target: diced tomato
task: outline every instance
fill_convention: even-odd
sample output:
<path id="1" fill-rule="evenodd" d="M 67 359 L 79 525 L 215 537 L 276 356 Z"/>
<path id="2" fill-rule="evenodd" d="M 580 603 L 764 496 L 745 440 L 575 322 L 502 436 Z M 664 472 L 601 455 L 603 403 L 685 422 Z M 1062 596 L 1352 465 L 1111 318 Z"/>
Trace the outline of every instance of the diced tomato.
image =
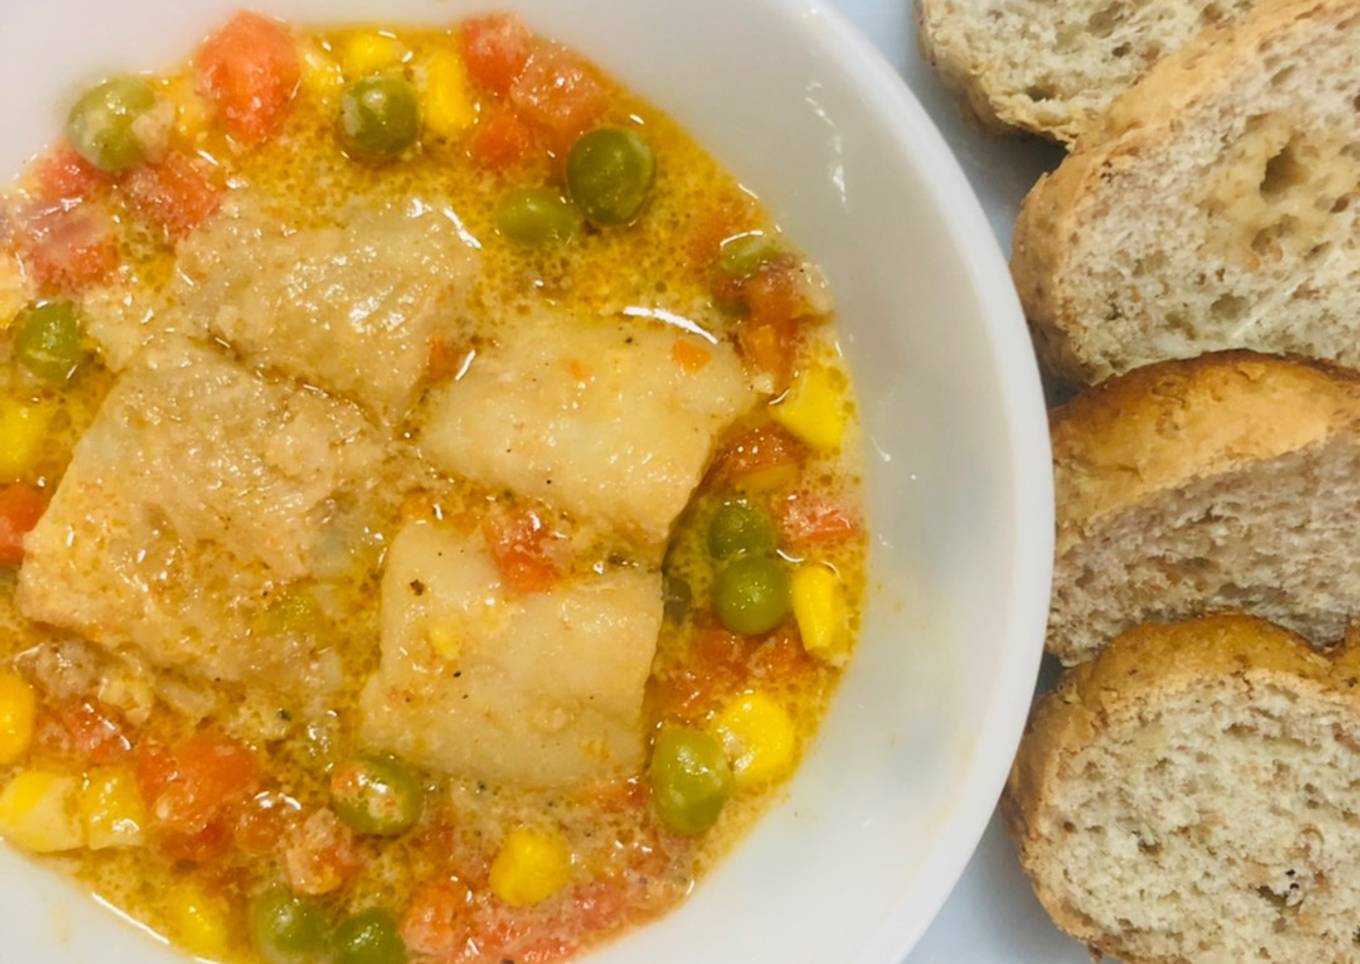
<path id="1" fill-rule="evenodd" d="M 73 292 L 100 281 L 116 267 L 117 253 L 107 217 L 83 206 L 67 207 L 61 204 L 35 206 L 24 212 L 20 231 L 19 254 L 25 265 L 41 287 Z"/>
<path id="2" fill-rule="evenodd" d="M 416 891 L 401 921 L 401 934 L 408 949 L 417 954 L 444 958 L 463 948 L 470 939 L 468 913 L 471 895 L 467 887 L 456 881 L 431 881 L 425 883 Z"/>
<path id="3" fill-rule="evenodd" d="M 716 262 L 723 242 L 752 228 L 753 205 L 747 196 L 730 191 L 698 215 L 694 225 L 689 231 L 685 252 L 691 266 L 705 272 L 709 271 Z"/>
<path id="4" fill-rule="evenodd" d="M 822 494 L 795 493 L 778 505 L 779 527 L 785 539 L 796 546 L 843 542 L 858 537 L 863 531 L 862 522 L 855 513 L 834 497 Z"/>
<path id="5" fill-rule="evenodd" d="M 57 711 L 58 717 L 71 737 L 73 750 L 95 765 L 111 765 L 123 762 L 131 752 L 132 744 L 123 725 L 111 710 L 99 708 L 87 701 L 80 701 L 63 706 Z"/>
<path id="6" fill-rule="evenodd" d="M 512 14 L 495 14 L 487 16 L 471 18 L 462 23 L 460 32 L 463 55 L 469 78 L 480 87 L 501 95 L 507 94 L 516 78 L 524 68 L 537 42 L 533 34 L 520 18 Z"/>
<path id="7" fill-rule="evenodd" d="M 807 653 L 795 629 L 782 627 L 760 643 L 751 655 L 748 664 L 752 675 L 762 679 L 782 681 L 796 678 L 817 668 L 817 664 Z"/>
<path id="8" fill-rule="evenodd" d="M 124 189 L 140 216 L 161 228 L 169 240 L 177 240 L 186 236 L 203 221 L 217 211 L 221 200 L 221 188 L 205 173 L 206 163 L 197 162 L 180 152 L 171 152 L 157 163 L 139 167 L 130 173 L 124 183 Z"/>
<path id="9" fill-rule="evenodd" d="M 691 374 L 696 373 L 704 369 L 712 359 L 711 353 L 706 349 L 690 340 L 682 338 L 677 338 L 672 347 L 672 358 L 681 369 Z"/>
<path id="10" fill-rule="evenodd" d="M 140 789 L 147 802 L 162 850 L 179 859 L 202 861 L 222 853 L 230 842 L 230 827 L 237 810 L 258 788 L 260 773 L 254 754 L 239 741 L 204 731 L 171 746 L 148 742 L 138 747 L 136 771 Z"/>
<path id="11" fill-rule="evenodd" d="M 606 89 L 591 66 L 575 54 L 561 47 L 545 45 L 539 48 L 531 57 L 511 86 L 509 99 L 524 120 L 545 132 L 550 143 L 561 151 L 567 148 L 576 137 L 598 120 L 607 106 L 608 96 Z"/>
<path id="12" fill-rule="evenodd" d="M 486 169 L 500 171 L 525 157 L 534 147 L 533 131 L 513 112 L 501 108 L 490 112 L 480 121 L 469 140 L 468 152 L 473 161 Z"/>
<path id="13" fill-rule="evenodd" d="M 39 158 L 34 164 L 34 173 L 41 197 L 48 201 L 75 201 L 87 199 L 98 189 L 109 184 L 111 180 L 108 175 L 94 167 L 68 144 L 63 143 L 51 152 Z"/>
<path id="14" fill-rule="evenodd" d="M 23 540 L 25 535 L 34 528 L 45 510 L 47 503 L 42 491 L 33 485 L 21 483 L 0 487 L 0 566 L 17 566 L 23 562 Z"/>
<path id="15" fill-rule="evenodd" d="M 483 521 L 482 530 L 488 548 L 503 580 L 514 591 L 529 593 L 543 591 L 551 587 L 558 577 L 559 571 L 556 559 L 561 553 L 562 546 L 553 544 L 560 539 L 549 527 L 539 512 L 533 509 L 508 509 L 497 507 Z"/>
<path id="16" fill-rule="evenodd" d="M 361 857 L 354 832 L 329 809 L 321 809 L 313 813 L 290 833 L 284 853 L 285 867 L 289 881 L 295 891 L 314 896 L 333 892 L 352 879 L 360 867 Z"/>
<path id="17" fill-rule="evenodd" d="M 743 291 L 751 323 L 757 325 L 787 323 L 808 315 L 809 307 L 803 288 L 804 284 L 797 259 L 786 255 L 769 262 L 743 283 Z"/>
<path id="18" fill-rule="evenodd" d="M 717 457 L 711 474 L 716 481 L 756 489 L 770 489 L 791 481 L 808 454 L 805 446 L 788 432 L 772 423 L 742 433 L 723 445 Z"/>
<path id="19" fill-rule="evenodd" d="M 795 321 L 787 318 L 783 320 L 759 323 L 751 319 L 743 323 L 738 333 L 738 339 L 743 355 L 754 370 L 772 375 L 775 391 L 781 391 L 787 387 L 797 352 L 801 332 Z"/>
<path id="20" fill-rule="evenodd" d="M 748 676 L 747 661 L 751 652 L 750 644 L 745 638 L 717 628 L 709 628 L 700 632 L 691 645 L 690 659 L 678 671 L 661 676 L 655 684 L 656 698 L 665 715 L 694 720 L 713 708 L 723 696 L 735 691 Z"/>
<path id="21" fill-rule="evenodd" d="M 257 794 L 243 804 L 236 815 L 232 835 L 235 845 L 249 854 L 259 856 L 273 853 L 281 840 L 285 839 L 296 822 L 297 814 L 297 805 L 275 793 L 266 792 Z"/>
<path id="22" fill-rule="evenodd" d="M 275 135 L 282 126 L 298 87 L 300 72 L 298 53 L 286 27 L 274 20 L 249 11 L 239 13 L 201 45 L 195 59 L 199 91 L 215 104 L 226 130 L 233 137 L 249 145 L 260 143 Z"/>

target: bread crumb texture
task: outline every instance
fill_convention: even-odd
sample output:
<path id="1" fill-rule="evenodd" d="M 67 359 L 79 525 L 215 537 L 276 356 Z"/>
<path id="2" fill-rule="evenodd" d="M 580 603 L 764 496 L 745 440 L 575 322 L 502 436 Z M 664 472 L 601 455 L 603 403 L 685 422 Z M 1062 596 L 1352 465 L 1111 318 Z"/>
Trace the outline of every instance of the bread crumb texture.
<path id="1" fill-rule="evenodd" d="M 1136 964 L 1195 962 L 1353 962 L 1360 957 L 1360 807 L 1354 785 L 1360 770 L 1360 660 L 1350 647 L 1330 659 L 1309 649 L 1301 638 L 1257 618 L 1220 614 L 1176 624 L 1149 624 L 1124 633 L 1099 659 L 1073 670 L 1037 707 L 1008 782 L 1002 808 L 1038 898 L 1061 928 L 1099 952 Z"/>

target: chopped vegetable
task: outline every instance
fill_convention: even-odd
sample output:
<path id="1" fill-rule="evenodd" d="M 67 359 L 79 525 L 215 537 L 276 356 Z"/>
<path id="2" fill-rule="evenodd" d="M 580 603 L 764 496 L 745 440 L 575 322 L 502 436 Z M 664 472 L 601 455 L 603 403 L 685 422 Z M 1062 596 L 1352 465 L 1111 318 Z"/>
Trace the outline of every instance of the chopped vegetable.
<path id="1" fill-rule="evenodd" d="M 814 367 L 800 374 L 787 393 L 771 410 L 772 417 L 797 437 L 816 450 L 824 452 L 834 452 L 840 447 L 848 418 L 848 414 L 841 380 L 837 373 L 825 367 Z"/>
<path id="2" fill-rule="evenodd" d="M 594 224 L 605 226 L 629 224 L 636 218 L 649 196 L 655 179 L 656 163 L 652 149 L 644 139 L 635 132 L 618 128 L 606 127 L 597 129 L 581 137 L 571 148 L 566 163 L 567 182 L 572 198 Z"/>
<path id="3" fill-rule="evenodd" d="M 707 545 L 710 556 L 717 561 L 743 554 L 766 554 L 774 549 L 773 525 L 767 514 L 746 500 L 730 500 L 723 503 L 714 514 L 709 526 Z"/>
<path id="4" fill-rule="evenodd" d="M 83 327 L 71 302 L 62 300 L 43 303 L 30 308 L 20 319 L 14 346 L 15 359 L 30 373 L 49 382 L 60 383 L 70 380 L 89 354 L 85 346 Z"/>
<path id="5" fill-rule="evenodd" d="M 259 144 L 277 134 L 285 119 L 298 87 L 301 71 L 297 50 L 286 28 L 278 22 L 252 12 L 240 12 L 203 43 L 195 59 L 200 91 L 216 105 L 224 127 L 231 136 L 248 145 Z"/>
<path id="6" fill-rule="evenodd" d="M 554 145 L 565 148 L 585 130 L 597 122 L 607 106 L 607 92 L 592 68 L 574 53 L 556 46 L 543 46 L 534 53 L 512 84 L 509 95 L 511 103 L 525 120 L 545 133 Z"/>
<path id="7" fill-rule="evenodd" d="M 23 537 L 35 527 L 46 508 L 46 499 L 40 489 L 31 485 L 20 483 L 0 487 L 0 566 L 17 566 L 23 562 Z"/>
<path id="8" fill-rule="evenodd" d="M 206 163 L 193 160 L 179 152 L 170 152 L 158 163 L 140 167 L 129 174 L 124 182 L 124 189 L 139 215 L 162 230 L 167 239 L 172 241 L 181 239 L 218 210 L 221 200 L 221 188 L 206 174 Z"/>
<path id="9" fill-rule="evenodd" d="M 34 171 L 40 194 L 44 200 L 73 202 L 86 199 L 111 181 L 108 175 L 94 166 L 68 143 L 63 143 L 50 153 L 43 156 L 35 164 Z"/>
<path id="10" fill-rule="evenodd" d="M 719 570 L 714 579 L 713 592 L 714 607 L 721 624 L 731 632 L 747 635 L 758 635 L 776 628 L 788 614 L 790 605 L 787 574 L 783 562 L 764 556 L 742 556 Z"/>
<path id="11" fill-rule="evenodd" d="M 751 277 L 762 267 L 783 253 L 780 245 L 774 238 L 761 232 L 752 232 L 727 239 L 720 248 L 718 264 L 721 271 L 728 277 L 742 279 Z"/>
<path id="12" fill-rule="evenodd" d="M 482 530 L 487 546 L 504 582 L 511 590 L 524 593 L 545 591 L 555 583 L 558 577 L 558 568 L 553 558 L 551 542 L 555 537 L 539 513 L 532 509 L 492 511 L 483 521 Z"/>
<path id="13" fill-rule="evenodd" d="M 341 65 L 346 76 L 353 78 L 365 77 L 394 66 L 403 60 L 406 54 L 405 46 L 394 37 L 379 31 L 367 30 L 350 33 L 337 47 Z"/>
<path id="14" fill-rule="evenodd" d="M 326 102 L 339 93 L 344 85 L 344 74 L 340 65 L 333 56 L 315 42 L 307 41 L 299 46 L 299 56 L 302 88 L 318 100 Z"/>
<path id="15" fill-rule="evenodd" d="M 334 945 L 333 964 L 403 964 L 407 959 L 406 948 L 393 915 L 385 909 L 372 908 L 354 915 L 342 923 L 337 930 Z"/>
<path id="16" fill-rule="evenodd" d="M 495 14 L 488 16 L 471 18 L 463 22 L 460 34 L 463 54 L 469 76 L 475 84 L 496 94 L 507 95 L 515 79 L 524 68 L 537 42 L 529 28 L 514 14 Z"/>
<path id="17" fill-rule="evenodd" d="M 377 74 L 351 84 L 342 95 L 340 109 L 340 130 L 343 143 L 349 152 L 371 159 L 394 159 L 415 143 L 419 137 L 421 123 L 418 99 L 414 87 L 400 76 Z"/>
<path id="18" fill-rule="evenodd" d="M 209 732 L 199 732 L 169 747 L 145 740 L 138 748 L 136 766 L 137 780 L 151 815 L 151 827 L 161 848 L 175 858 L 200 862 L 222 852 L 228 844 L 230 823 L 237 808 L 257 790 L 259 776 L 258 765 L 252 753 L 237 741 Z"/>
<path id="19" fill-rule="evenodd" d="M 28 751 L 34 736 L 36 708 L 36 695 L 32 686 L 22 677 L 12 671 L 0 672 L 0 766 L 7 766 L 20 760 Z"/>
<path id="20" fill-rule="evenodd" d="M 785 539 L 796 546 L 840 543 L 856 537 L 863 531 L 862 522 L 839 499 L 823 494 L 797 493 L 780 503 L 779 528 Z"/>
<path id="21" fill-rule="evenodd" d="M 95 850 L 117 847 L 140 846 L 144 841 L 144 828 L 147 822 L 146 809 L 132 772 L 122 767 L 97 768 L 89 773 L 79 799 L 78 809 L 88 847 Z"/>
<path id="22" fill-rule="evenodd" d="M 492 111 L 485 115 L 475 129 L 468 146 L 469 156 L 479 165 L 490 170 L 503 170 L 523 158 L 534 146 L 533 133 L 523 121 L 511 111 L 501 109 Z"/>
<path id="23" fill-rule="evenodd" d="M 406 765 L 394 757 L 379 757 L 369 756 L 350 761 L 337 767 L 331 778 L 332 803 L 340 818 L 361 833 L 383 836 L 396 836 L 408 830 L 419 820 L 423 808 L 424 790 L 420 782 Z"/>
<path id="24" fill-rule="evenodd" d="M 20 258 L 36 282 L 43 288 L 71 292 L 83 289 L 101 280 L 113 270 L 117 263 L 117 252 L 107 216 L 83 206 L 68 207 L 62 203 L 31 208 L 23 215 L 19 245 Z"/>
<path id="25" fill-rule="evenodd" d="M 405 944 L 413 953 L 435 957 L 449 956 L 466 945 L 469 930 L 466 919 L 471 897 L 470 889 L 459 883 L 442 880 L 433 880 L 422 884 L 414 895 L 402 918 L 400 930 Z"/>
<path id="26" fill-rule="evenodd" d="M 649 772 L 657 812 L 667 827 L 679 833 L 693 835 L 708 829 L 716 822 L 732 790 L 732 772 L 721 745 L 709 734 L 694 728 L 667 726 L 656 736 Z"/>
<path id="27" fill-rule="evenodd" d="M 802 443 L 777 425 L 766 425 L 742 433 L 723 447 L 716 460 L 714 474 L 716 478 L 748 491 L 765 491 L 781 487 L 796 478 L 800 466 L 808 455 Z"/>
<path id="28" fill-rule="evenodd" d="M 571 878 L 572 855 L 568 845 L 557 834 L 520 828 L 507 834 L 491 866 L 490 885 L 493 892 L 502 902 L 513 907 L 525 907 L 540 903 L 562 890 Z"/>
<path id="29" fill-rule="evenodd" d="M 284 863 L 289 882 L 297 893 L 316 896 L 336 891 L 350 881 L 360 867 L 361 859 L 353 831 L 328 809 L 319 809 L 290 831 L 284 855 Z"/>
<path id="30" fill-rule="evenodd" d="M 734 785 L 739 790 L 756 789 L 783 778 L 792 771 L 796 757 L 797 737 L 794 724 L 788 712 L 767 694 L 756 692 L 741 696 L 731 702 L 718 714 L 713 723 L 714 731 L 721 741 L 732 764 Z"/>
<path id="31" fill-rule="evenodd" d="M 78 777 L 49 770 L 33 769 L 20 772 L 12 778 L 0 793 L 0 835 L 17 846 L 35 853 L 50 853 L 72 850 L 82 847 L 85 842 L 76 808 L 81 782 Z"/>
<path id="32" fill-rule="evenodd" d="M 314 899 L 298 897 L 281 883 L 265 888 L 251 900 L 248 909 L 248 924 L 253 946 L 267 964 L 305 964 L 318 960 L 327 949 L 329 925 L 324 907 Z"/>
<path id="33" fill-rule="evenodd" d="M 199 887 L 189 881 L 176 886 L 170 893 L 166 905 L 166 913 L 175 937 L 188 949 L 197 955 L 216 958 L 224 952 L 230 944 L 231 932 L 226 904 L 222 899 L 210 897 Z"/>
<path id="34" fill-rule="evenodd" d="M 31 473 L 38 461 L 51 417 L 48 407 L 40 404 L 24 404 L 11 397 L 0 395 L 0 484 L 18 481 Z"/>
<path id="35" fill-rule="evenodd" d="M 804 564 L 795 571 L 791 580 L 791 592 L 792 606 L 804 647 L 808 652 L 823 662 L 840 664 L 848 654 L 850 635 L 848 606 L 838 577 L 829 567 L 817 564 Z"/>
<path id="36" fill-rule="evenodd" d="M 747 320 L 739 327 L 738 338 L 743 355 L 753 369 L 766 380 L 757 387 L 769 393 L 779 393 L 787 387 L 802 332 L 796 322 L 786 319 L 760 323 Z"/>
<path id="37" fill-rule="evenodd" d="M 131 743 L 121 722 L 115 718 L 113 711 L 97 706 L 86 700 L 77 700 L 61 706 L 57 711 L 58 718 L 71 739 L 71 749 L 89 762 L 101 765 L 119 764 L 126 760 L 131 750 Z"/>
<path id="38" fill-rule="evenodd" d="M 113 172 L 126 170 L 156 156 L 163 149 L 168 121 L 158 128 L 153 112 L 157 104 L 156 94 L 148 82 L 140 78 L 126 77 L 105 81 L 83 95 L 72 108 L 68 118 L 66 132 L 72 146 L 77 153 L 99 170 Z"/>
<path id="39" fill-rule="evenodd" d="M 469 91 L 467 78 L 463 63 L 457 55 L 447 50 L 436 50 L 427 58 L 423 78 L 423 114 L 427 129 L 436 136 L 450 138 L 460 134 L 471 126 L 476 116 L 476 106 Z"/>
<path id="40" fill-rule="evenodd" d="M 209 120 L 209 105 L 197 91 L 192 76 L 182 76 L 170 80 L 163 88 L 163 94 L 174 109 L 174 126 L 176 131 L 186 139 L 195 140 L 206 130 Z"/>
<path id="41" fill-rule="evenodd" d="M 546 187 L 516 189 L 505 195 L 498 206 L 496 214 L 498 230 L 509 239 L 527 245 L 542 245 L 570 241 L 582 228 L 584 221 L 582 214 L 571 202 L 561 197 L 556 190 Z"/>

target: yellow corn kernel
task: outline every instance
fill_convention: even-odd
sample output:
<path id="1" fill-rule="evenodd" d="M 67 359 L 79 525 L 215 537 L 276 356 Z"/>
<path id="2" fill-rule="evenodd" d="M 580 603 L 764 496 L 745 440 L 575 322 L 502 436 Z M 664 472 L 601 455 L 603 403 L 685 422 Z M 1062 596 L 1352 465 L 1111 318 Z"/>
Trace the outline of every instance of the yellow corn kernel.
<path id="1" fill-rule="evenodd" d="M 562 890 L 567 884 L 571 876 L 572 854 L 567 844 L 558 834 L 520 828 L 510 832 L 503 841 L 490 869 L 490 884 L 493 892 L 502 902 L 513 907 L 525 907 L 540 903 Z"/>
<path id="2" fill-rule="evenodd" d="M 344 85 L 344 76 L 340 64 L 330 54 L 312 41 L 304 41 L 299 47 L 299 57 L 301 68 L 301 81 L 304 89 L 319 100 L 325 101 L 336 95 Z"/>
<path id="3" fill-rule="evenodd" d="M 144 841 L 143 829 L 147 821 L 146 810 L 134 777 L 129 771 L 117 768 L 108 768 L 91 771 L 80 797 L 78 810 L 88 846 L 95 850 L 116 847 L 140 846 Z"/>
<path id="4" fill-rule="evenodd" d="M 32 740 L 34 729 L 36 701 L 34 690 L 30 684 L 16 673 L 6 671 L 0 674 L 0 765 L 8 765 L 17 761 L 27 752 Z"/>
<path id="5" fill-rule="evenodd" d="M 792 607 L 805 650 L 818 659 L 839 666 L 847 658 L 850 638 L 848 605 L 839 578 L 830 568 L 819 564 L 804 564 L 796 569 L 791 579 L 790 590 Z"/>
<path id="6" fill-rule="evenodd" d="M 375 31 L 360 31 L 348 35 L 339 45 L 340 62 L 347 77 L 357 79 L 393 66 L 402 60 L 405 55 L 405 47 L 394 38 Z"/>
<path id="7" fill-rule="evenodd" d="M 191 140 L 195 138 L 207 128 L 209 120 L 209 112 L 207 104 L 197 92 L 193 78 L 189 76 L 180 76 L 166 82 L 163 91 L 168 101 L 173 105 L 175 112 L 174 127 L 180 135 Z"/>
<path id="8" fill-rule="evenodd" d="M 785 709 L 764 693 L 756 692 L 736 698 L 721 711 L 715 719 L 712 727 L 732 763 L 735 787 L 740 790 L 759 788 L 788 775 L 794 767 L 797 745 L 797 735 L 792 719 Z"/>
<path id="9" fill-rule="evenodd" d="M 81 847 L 85 841 L 75 807 L 82 783 L 78 777 L 45 770 L 29 770 L 18 773 L 0 792 L 0 835 L 17 846 L 36 853 L 60 852 Z"/>
<path id="10" fill-rule="evenodd" d="M 423 92 L 423 117 L 426 128 L 437 136 L 452 137 L 467 129 L 475 118 L 475 105 L 470 93 L 465 70 L 461 60 L 453 51 L 437 50 L 430 55 L 425 66 Z"/>
<path id="11" fill-rule="evenodd" d="M 771 408 L 771 417 L 817 451 L 832 452 L 838 449 L 843 437 L 847 420 L 846 404 L 839 374 L 829 368 L 815 367 L 807 370 L 798 377 L 783 399 Z"/>
<path id="12" fill-rule="evenodd" d="M 50 420 L 50 412 L 45 406 L 24 404 L 14 399 L 0 397 L 0 484 L 18 481 L 28 475 L 36 465 Z"/>
<path id="13" fill-rule="evenodd" d="M 208 896 L 198 887 L 192 884 L 182 884 L 171 891 L 166 902 L 166 914 L 176 940 L 193 953 L 206 957 L 216 957 L 227 949 L 231 938 L 226 901 Z"/>

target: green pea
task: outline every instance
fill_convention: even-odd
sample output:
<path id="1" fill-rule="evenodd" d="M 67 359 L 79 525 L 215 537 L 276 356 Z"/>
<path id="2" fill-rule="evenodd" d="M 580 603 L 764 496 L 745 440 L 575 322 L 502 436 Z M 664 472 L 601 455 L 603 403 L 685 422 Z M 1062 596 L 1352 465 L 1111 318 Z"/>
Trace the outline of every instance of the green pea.
<path id="1" fill-rule="evenodd" d="M 69 381 L 88 357 L 83 328 L 74 305 L 68 301 L 51 301 L 30 308 L 20 317 L 14 348 L 15 359 L 33 375 L 50 382 L 59 383 Z"/>
<path id="2" fill-rule="evenodd" d="M 655 179 L 656 165 L 654 153 L 646 141 L 634 131 L 607 127 L 594 130 L 579 138 L 569 152 L 566 164 L 567 183 L 572 198 L 592 223 L 603 226 L 628 224 L 634 220 L 649 196 Z"/>
<path id="3" fill-rule="evenodd" d="M 345 147 L 353 153 L 376 159 L 394 158 L 416 142 L 421 124 L 417 95 L 413 85 L 397 75 L 378 74 L 353 83 L 342 94 L 340 109 L 340 134 Z"/>
<path id="4" fill-rule="evenodd" d="M 783 564 L 777 559 L 764 556 L 742 556 L 721 569 L 716 575 L 713 588 L 714 607 L 723 626 L 732 632 L 747 635 L 757 635 L 774 629 L 784 620 L 790 609 L 788 578 Z"/>
<path id="5" fill-rule="evenodd" d="M 683 727 L 666 727 L 656 736 L 649 772 L 654 803 L 663 822 L 672 830 L 689 835 L 700 833 L 715 823 L 732 791 L 732 771 L 722 747 L 715 737 L 698 729 Z"/>
<path id="6" fill-rule="evenodd" d="M 763 266 L 783 253 L 781 246 L 773 237 L 760 233 L 752 233 L 733 237 L 724 242 L 719 253 L 719 269 L 729 277 L 743 279 L 753 276 Z"/>
<path id="7" fill-rule="evenodd" d="M 708 534 L 708 549 L 712 559 L 721 560 L 738 555 L 768 553 L 774 549 L 773 524 L 765 513 L 745 500 L 732 500 L 724 503 L 715 513 L 710 523 Z"/>
<path id="8" fill-rule="evenodd" d="M 407 959 L 407 953 L 395 919 L 391 913 L 381 908 L 372 908 L 354 915 L 339 926 L 336 935 L 333 964 L 404 964 Z"/>
<path id="9" fill-rule="evenodd" d="M 318 901 L 296 895 L 284 884 L 276 884 L 262 891 L 251 900 L 248 909 L 248 926 L 255 949 L 268 964 L 302 964 L 319 960 L 327 949 L 329 926 L 324 908 Z"/>
<path id="10" fill-rule="evenodd" d="M 380 836 L 396 836 L 411 828 L 420 818 L 424 801 L 424 789 L 416 776 L 404 763 L 391 756 L 365 756 L 342 764 L 333 772 L 331 781 L 332 803 L 337 814 L 352 827 L 362 833 Z"/>
<path id="11" fill-rule="evenodd" d="M 692 591 L 688 581 L 681 577 L 666 573 L 663 579 L 663 609 L 665 617 L 675 624 L 684 620 L 688 613 L 692 603 Z"/>
<path id="12" fill-rule="evenodd" d="M 528 246 L 568 242 L 581 230 L 584 219 L 579 209 L 553 189 L 545 187 L 516 189 L 505 195 L 499 203 L 496 214 L 498 230 L 509 239 Z"/>
<path id="13" fill-rule="evenodd" d="M 140 78 L 126 77 L 105 81 L 84 94 L 72 108 L 67 120 L 67 136 L 75 150 L 95 167 L 105 171 L 122 171 L 137 165 L 147 158 L 147 146 L 139 135 L 136 123 L 156 105 L 156 95 L 150 84 Z"/>

